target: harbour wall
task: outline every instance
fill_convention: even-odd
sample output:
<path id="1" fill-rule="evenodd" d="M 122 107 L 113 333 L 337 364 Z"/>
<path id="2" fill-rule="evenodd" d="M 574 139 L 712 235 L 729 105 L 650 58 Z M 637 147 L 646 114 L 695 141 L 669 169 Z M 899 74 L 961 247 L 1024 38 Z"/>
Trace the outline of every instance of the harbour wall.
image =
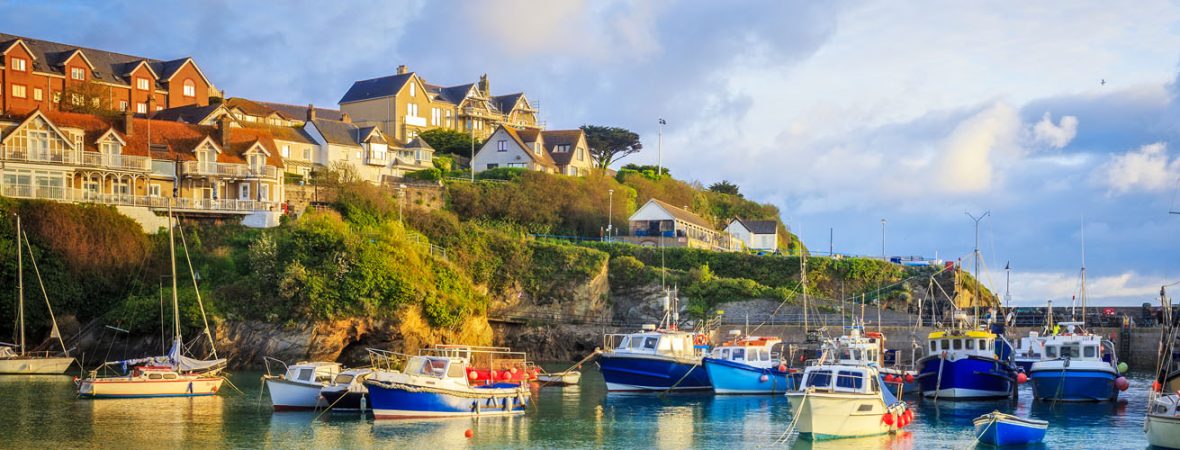
<path id="1" fill-rule="evenodd" d="M 1112 340 L 1115 344 L 1120 360 L 1127 363 L 1131 370 L 1151 372 L 1155 367 L 1157 350 L 1163 328 L 1125 328 L 1092 328 L 1091 332 L 1101 335 Z M 932 327 L 920 327 L 886 326 L 872 329 L 882 331 L 886 338 L 886 349 L 897 350 L 898 364 L 910 365 L 915 357 L 923 358 L 927 335 L 937 329 Z M 796 325 L 764 325 L 758 328 L 750 327 L 750 335 L 779 337 L 787 344 L 805 344 L 806 334 L 803 327 Z M 1030 331 L 1041 331 L 1041 327 L 1011 327 L 1008 336 L 1027 337 Z M 713 342 L 719 342 L 724 339 L 729 330 L 745 328 L 739 325 L 726 325 L 714 332 Z M 834 335 L 840 332 L 840 326 L 828 326 L 828 335 Z M 914 349 L 915 341 L 920 348 Z"/>

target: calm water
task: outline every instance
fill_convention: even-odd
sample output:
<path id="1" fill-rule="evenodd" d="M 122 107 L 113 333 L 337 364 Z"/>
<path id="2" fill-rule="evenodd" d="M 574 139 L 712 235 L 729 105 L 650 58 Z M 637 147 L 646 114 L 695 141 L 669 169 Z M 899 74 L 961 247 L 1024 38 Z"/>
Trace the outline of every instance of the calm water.
<path id="1" fill-rule="evenodd" d="M 267 398 L 259 402 L 259 373 L 238 373 L 230 378 L 244 393 L 225 388 L 219 397 L 190 399 L 76 400 L 69 377 L 0 377 L 0 448 L 225 448 L 352 448 L 365 447 L 437 449 L 464 448 L 756 448 L 770 446 L 791 419 L 788 404 L 784 397 L 688 395 L 607 395 L 600 374 L 592 369 L 585 374 L 580 388 L 543 388 L 536 410 L 522 417 L 420 421 L 375 421 L 351 414 L 328 414 L 317 420 L 315 413 L 271 413 Z M 1087 449 L 1146 448 L 1142 427 L 1147 383 L 1143 377 L 1132 377 L 1132 388 L 1115 404 L 1051 404 L 1031 401 L 1031 392 L 1025 387 L 1018 402 L 937 402 L 912 400 L 918 417 L 907 433 L 898 436 L 817 443 L 797 442 L 793 448 L 888 448 L 893 449 L 972 448 L 971 419 L 995 409 L 1052 421 L 1045 448 Z M 473 439 L 463 437 L 467 428 L 474 431 Z"/>

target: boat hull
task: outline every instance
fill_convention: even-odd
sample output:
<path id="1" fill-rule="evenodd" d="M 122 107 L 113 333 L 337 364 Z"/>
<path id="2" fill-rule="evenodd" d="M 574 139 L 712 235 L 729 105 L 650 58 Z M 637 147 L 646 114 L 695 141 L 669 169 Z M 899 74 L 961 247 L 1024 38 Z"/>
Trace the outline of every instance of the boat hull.
<path id="1" fill-rule="evenodd" d="M 953 399 L 983 399 L 1006 398 L 1012 396 L 1015 390 L 1015 370 L 994 359 L 974 357 L 966 357 L 954 360 L 940 358 L 936 356 L 920 360 L 919 382 L 923 396 L 928 398 Z M 942 365 L 941 381 L 939 379 L 939 366 Z"/>
<path id="2" fill-rule="evenodd" d="M 883 435 L 894 430 L 883 422 L 882 417 L 887 411 L 886 406 L 879 396 L 868 394 L 854 394 L 790 392 L 786 394 L 790 403 L 792 414 L 795 418 L 800 437 L 809 440 L 825 440 Z"/>
<path id="3" fill-rule="evenodd" d="M 537 381 L 538 381 L 546 385 L 557 386 L 575 386 L 580 383 L 581 373 L 577 371 L 566 372 L 553 374 L 545 374 L 537 375 Z"/>
<path id="4" fill-rule="evenodd" d="M 1024 421 L 1003 419 L 993 420 L 988 418 L 975 421 L 975 435 L 980 442 L 994 446 L 1025 445 L 1042 442 L 1046 432 L 1047 424 L 1032 424 Z"/>
<path id="5" fill-rule="evenodd" d="M 793 380 L 789 377 L 787 372 L 781 372 L 775 368 L 761 368 L 735 362 L 711 358 L 704 358 L 703 365 L 710 383 L 717 394 L 781 394 L 793 388 Z"/>
<path id="6" fill-rule="evenodd" d="M 320 394 L 324 385 L 302 383 L 276 378 L 268 378 L 266 383 L 272 402 L 275 411 L 306 410 L 323 408 L 328 405 Z"/>
<path id="7" fill-rule="evenodd" d="M 1031 372 L 1030 379 L 1033 389 L 1034 397 L 1041 400 L 1050 400 L 1072 402 L 1096 402 L 1116 400 L 1119 392 L 1115 385 L 1116 373 L 1099 370 L 1076 370 L 1067 368 L 1063 371 L 1059 369 L 1035 370 Z"/>
<path id="8" fill-rule="evenodd" d="M 70 366 L 74 362 L 74 358 L 68 357 L 27 358 L 18 357 L 10 358 L 0 359 L 0 374 L 63 374 Z"/>
<path id="9" fill-rule="evenodd" d="M 527 388 L 522 386 L 504 387 L 481 387 L 458 391 L 443 389 L 428 389 L 396 383 L 380 383 L 366 382 L 375 419 L 398 419 L 485 416 L 503 416 L 524 414 L 528 405 L 530 394 Z"/>
<path id="10" fill-rule="evenodd" d="M 215 395 L 219 390 L 224 380 L 220 377 L 197 377 L 172 380 L 137 380 L 119 377 L 115 378 L 88 379 L 79 381 L 79 393 L 80 397 L 97 399 L 108 398 L 141 398 L 164 397 L 194 397 Z"/>
<path id="11" fill-rule="evenodd" d="M 370 409 L 370 404 L 367 392 L 354 391 L 348 390 L 325 390 L 321 394 L 325 402 L 330 406 L 332 411 L 346 412 L 347 411 L 366 411 Z"/>
<path id="12" fill-rule="evenodd" d="M 668 390 L 687 391 L 712 389 L 706 371 L 701 367 L 699 362 L 689 362 L 655 356 L 627 354 L 612 354 L 608 353 L 600 356 L 598 363 L 607 386 L 608 391 L 664 391 Z"/>
<path id="13" fill-rule="evenodd" d="M 1152 414 L 1146 415 L 1146 424 L 1145 428 L 1149 445 L 1156 448 L 1176 449 L 1180 449 L 1180 418 L 1168 416 L 1164 416 Z"/>

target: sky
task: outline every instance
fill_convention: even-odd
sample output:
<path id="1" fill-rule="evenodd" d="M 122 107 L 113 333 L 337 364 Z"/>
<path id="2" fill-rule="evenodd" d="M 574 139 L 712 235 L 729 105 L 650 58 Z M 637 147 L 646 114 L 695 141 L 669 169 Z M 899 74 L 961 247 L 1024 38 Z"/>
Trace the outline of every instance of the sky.
<path id="1" fill-rule="evenodd" d="M 976 232 L 971 214 L 991 213 L 979 223 L 982 279 L 995 290 L 1005 292 L 1005 264 L 1010 264 L 1010 293 L 1013 305 L 1068 304 L 1079 292 L 1083 252 L 1089 305 L 1158 303 L 1159 286 L 1180 280 L 1180 216 L 1175 215 L 1180 174 L 1180 4 L 1147 0 L 1122 8 L 1106 2 L 864 2 L 652 0 L 316 1 L 257 2 L 69 1 L 54 2 L 2 0 L 1 32 L 162 59 L 191 56 L 226 95 L 333 108 L 353 81 L 389 75 L 402 63 L 436 85 L 468 84 L 487 72 L 494 93 L 526 92 L 551 130 L 593 124 L 626 127 L 640 133 L 646 148 L 622 163 L 655 163 L 660 156 L 676 177 L 708 184 L 724 179 L 738 184 L 746 198 L 778 205 L 787 224 L 813 249 L 847 254 L 881 255 L 883 237 L 886 254 L 970 261 Z M 662 152 L 657 140 L 659 118 L 665 119 Z"/>

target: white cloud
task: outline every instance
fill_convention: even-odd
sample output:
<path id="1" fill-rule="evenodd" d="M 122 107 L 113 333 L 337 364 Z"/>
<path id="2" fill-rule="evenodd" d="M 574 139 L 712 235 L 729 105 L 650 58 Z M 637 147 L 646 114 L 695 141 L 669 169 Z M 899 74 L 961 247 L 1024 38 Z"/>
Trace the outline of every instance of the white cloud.
<path id="1" fill-rule="evenodd" d="M 1054 148 L 1059 149 L 1065 147 L 1077 135 L 1078 119 L 1074 116 L 1065 116 L 1060 119 L 1059 124 L 1054 124 L 1050 112 L 1045 112 L 1041 121 L 1036 124 L 1033 129 L 1036 141 L 1046 144 Z"/>
<path id="2" fill-rule="evenodd" d="M 1087 305 L 1095 306 L 1104 305 L 1136 305 L 1146 302 L 1157 302 L 1159 287 L 1170 282 L 1163 277 L 1141 274 L 1134 271 L 1128 271 L 1119 274 L 1087 278 L 1086 287 Z M 1012 289 L 1013 303 L 1023 306 L 1044 306 L 1047 300 L 1052 300 L 1054 307 L 1068 307 L 1076 296 L 1080 308 L 1080 272 L 1042 272 L 1020 273 L 1015 271 L 1012 276 Z M 1002 292 L 1004 286 L 999 286 L 998 292 Z M 997 287 L 991 286 L 994 292 Z"/>
<path id="3" fill-rule="evenodd" d="M 997 103 L 958 124 L 945 142 L 944 147 L 939 153 L 940 157 L 933 170 L 940 177 L 945 190 L 960 193 L 982 192 L 990 189 L 996 176 L 994 170 L 998 158 L 1016 156 L 1020 155 L 1018 144 L 1021 127 L 1021 121 L 1016 109 L 1004 103 Z"/>
<path id="4" fill-rule="evenodd" d="M 1157 142 L 1123 154 L 1113 156 L 1110 161 L 1099 169 L 1099 178 L 1111 192 L 1120 194 L 1137 191 L 1156 192 L 1162 191 L 1172 186 L 1180 173 L 1180 158 L 1171 158 L 1168 153 L 1167 145 L 1162 142 Z"/>

